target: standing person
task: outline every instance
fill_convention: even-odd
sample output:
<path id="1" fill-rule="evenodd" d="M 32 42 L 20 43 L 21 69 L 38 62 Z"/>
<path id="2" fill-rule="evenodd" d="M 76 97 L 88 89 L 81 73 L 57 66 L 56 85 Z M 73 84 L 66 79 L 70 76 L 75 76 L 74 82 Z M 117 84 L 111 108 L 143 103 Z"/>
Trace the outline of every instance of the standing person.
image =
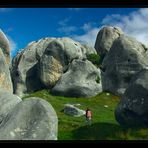
<path id="1" fill-rule="evenodd" d="M 86 110 L 86 115 L 85 113 L 86 119 L 87 124 L 88 122 L 88 125 L 91 125 L 92 115 L 92 113 L 90 109 L 88 107 Z"/>

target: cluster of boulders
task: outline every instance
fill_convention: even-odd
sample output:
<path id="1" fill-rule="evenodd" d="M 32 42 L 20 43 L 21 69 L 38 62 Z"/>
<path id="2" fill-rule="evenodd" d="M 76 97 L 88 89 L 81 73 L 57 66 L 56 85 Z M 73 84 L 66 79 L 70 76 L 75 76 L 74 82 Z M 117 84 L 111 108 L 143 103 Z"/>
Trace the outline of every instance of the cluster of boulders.
<path id="1" fill-rule="evenodd" d="M 14 57 L 12 62 L 11 73 L 13 84 L 14 93 L 20 96 L 26 93 L 31 92 L 45 88 L 50 89 L 52 94 L 73 97 L 89 97 L 94 96 L 101 92 L 102 92 L 102 88 L 101 81 L 99 82 L 96 81 L 99 76 L 100 79 L 100 71 L 92 62 L 87 60 L 87 54 L 96 54 L 95 49 L 84 44 L 84 46 L 77 42 L 69 38 L 45 38 L 35 42 L 31 43 L 24 49 Z"/>
<path id="2" fill-rule="evenodd" d="M 147 113 L 148 113 L 148 66 L 148 51 L 145 45 L 139 42 L 134 38 L 125 35 L 121 29 L 117 27 L 103 27 L 99 32 L 96 39 L 95 48 L 84 45 L 69 38 L 43 38 L 37 41 L 34 41 L 28 44 L 24 49 L 20 50 L 10 64 L 10 49 L 9 42 L 4 33 L 0 29 L 0 111 L 0 139 L 5 140 L 57 140 L 58 121 L 56 113 L 50 104 L 41 98 L 29 98 L 22 101 L 21 97 L 28 93 L 43 89 L 49 89 L 52 94 L 71 97 L 82 97 L 86 98 L 94 96 L 104 91 L 106 91 L 121 96 L 120 102 L 116 108 L 115 113 L 115 117 L 120 124 L 124 126 L 144 125 L 148 125 Z M 79 116 L 84 115 L 84 111 L 79 109 L 72 105 L 66 104 L 64 110 L 65 113 L 73 116 Z M 87 57 L 91 54 L 100 54 L 99 68 L 95 65 Z"/>
<path id="3" fill-rule="evenodd" d="M 40 98 L 36 98 L 34 97 L 23 100 L 19 97 L 17 95 L 13 94 L 13 87 L 10 74 L 10 51 L 9 42 L 4 34 L 0 29 L 0 57 L 1 55 L 0 62 L 0 140 L 57 140 L 58 132 L 58 119 L 55 111 L 51 105 L 46 101 Z M 18 77 L 15 77 L 15 80 L 19 80 Z"/>
<path id="4" fill-rule="evenodd" d="M 148 113 L 148 69 L 147 71 L 148 65 L 148 48 L 144 45 L 136 40 L 135 38 L 125 35 L 120 28 L 114 27 L 103 27 L 99 32 L 97 36 L 97 40 L 96 41 L 95 46 L 97 53 L 101 55 L 102 64 L 101 67 L 101 73 L 102 85 L 103 91 L 108 91 L 114 94 L 121 96 L 120 102 L 116 108 L 115 113 L 115 118 L 121 125 L 133 127 L 134 126 L 148 126 L 148 119 L 147 121 Z"/>

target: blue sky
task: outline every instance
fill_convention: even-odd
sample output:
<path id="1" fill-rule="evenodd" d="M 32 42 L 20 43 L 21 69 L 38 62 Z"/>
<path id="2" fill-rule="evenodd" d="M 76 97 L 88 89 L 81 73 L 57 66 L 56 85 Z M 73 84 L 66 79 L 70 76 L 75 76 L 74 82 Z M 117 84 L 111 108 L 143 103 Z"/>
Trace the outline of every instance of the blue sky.
<path id="1" fill-rule="evenodd" d="M 70 37 L 80 42 L 90 44 L 88 45 L 94 46 L 94 41 L 95 43 L 96 36 L 100 29 L 104 25 L 108 25 L 117 26 L 121 27 L 124 32 L 129 35 L 133 36 L 142 42 L 146 44 L 148 43 L 148 8 L 0 8 L 0 27 L 8 37 L 11 43 L 11 49 L 12 47 L 11 55 L 14 56 L 17 51 L 25 47 L 29 42 L 37 40 L 44 37 L 66 37 L 64 36 Z"/>

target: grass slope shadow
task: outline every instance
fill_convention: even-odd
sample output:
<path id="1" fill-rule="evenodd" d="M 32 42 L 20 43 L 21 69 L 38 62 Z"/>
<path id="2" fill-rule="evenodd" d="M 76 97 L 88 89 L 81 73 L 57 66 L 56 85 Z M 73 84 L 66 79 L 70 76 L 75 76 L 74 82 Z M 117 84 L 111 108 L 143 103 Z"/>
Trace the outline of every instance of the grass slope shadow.
<path id="1" fill-rule="evenodd" d="M 116 134 L 124 131 L 124 130 L 120 125 L 108 123 L 103 123 L 104 122 L 100 123 L 95 123 L 90 126 L 88 125 L 81 127 L 75 130 L 73 130 L 73 138 L 77 140 L 104 140 L 119 139 L 118 134 Z"/>

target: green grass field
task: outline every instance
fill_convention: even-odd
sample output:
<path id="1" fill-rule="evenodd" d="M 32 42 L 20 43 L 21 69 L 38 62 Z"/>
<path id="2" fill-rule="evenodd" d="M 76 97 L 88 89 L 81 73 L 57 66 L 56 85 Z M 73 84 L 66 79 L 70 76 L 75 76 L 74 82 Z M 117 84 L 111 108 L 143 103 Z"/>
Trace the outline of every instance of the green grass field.
<path id="1" fill-rule="evenodd" d="M 30 97 L 39 97 L 48 101 L 52 105 L 56 112 L 58 117 L 58 140 L 147 140 L 148 138 L 148 128 L 134 129 L 125 129 L 118 124 L 115 119 L 114 114 L 115 107 L 116 107 L 118 103 L 120 98 L 111 94 L 107 95 L 106 91 L 94 97 L 90 98 L 71 98 L 59 96 L 52 96 L 49 91 L 45 90 L 43 90 L 28 95 L 23 98 L 24 99 Z M 92 111 L 93 115 L 92 120 L 92 125 L 90 126 L 87 125 L 84 116 L 78 117 L 72 117 L 64 114 L 62 111 L 63 108 L 65 103 L 78 103 L 82 105 L 78 108 L 80 108 L 85 110 L 88 106 Z M 107 105 L 108 107 L 105 106 Z"/>

